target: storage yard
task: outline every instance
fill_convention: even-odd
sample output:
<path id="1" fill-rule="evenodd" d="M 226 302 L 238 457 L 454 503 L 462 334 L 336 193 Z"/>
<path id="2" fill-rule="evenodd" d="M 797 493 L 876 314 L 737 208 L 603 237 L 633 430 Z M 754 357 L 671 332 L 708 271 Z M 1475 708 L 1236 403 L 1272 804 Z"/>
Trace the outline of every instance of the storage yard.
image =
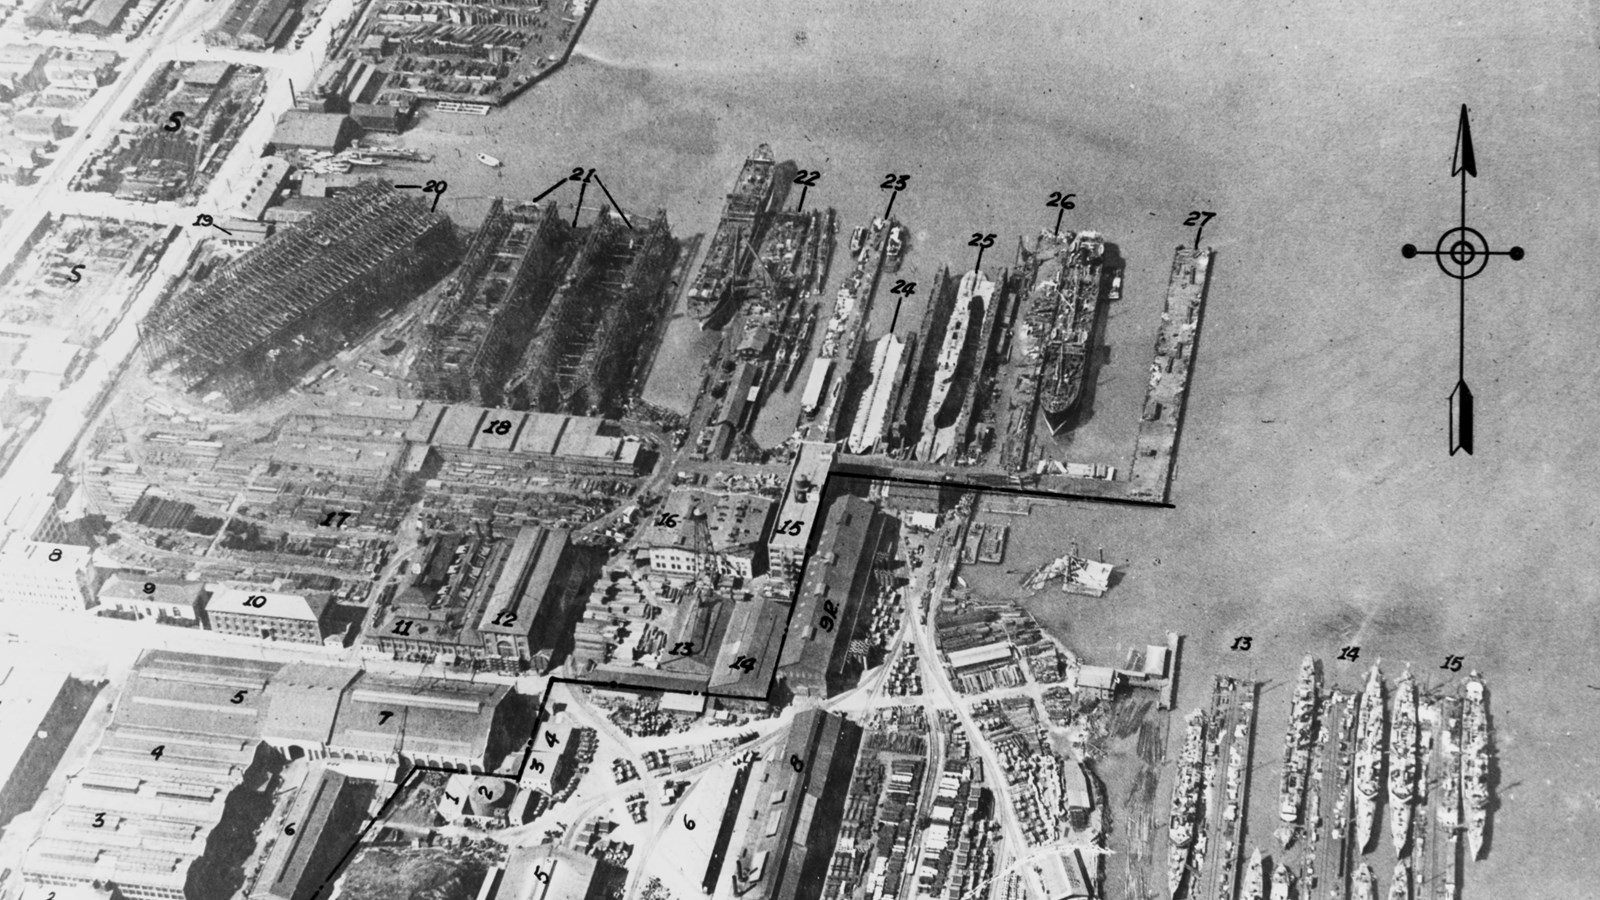
<path id="1" fill-rule="evenodd" d="M 553 0 L 549 2 L 514 2 L 493 6 L 453 2 L 419 3 L 408 0 L 376 0 L 368 5 L 342 40 L 339 50 L 330 56 L 318 81 L 323 84 L 354 62 L 372 67 L 376 80 L 375 93 L 401 93 L 422 100 L 477 107 L 480 112 L 508 100 L 564 63 L 577 39 L 591 7 L 589 0 Z"/>

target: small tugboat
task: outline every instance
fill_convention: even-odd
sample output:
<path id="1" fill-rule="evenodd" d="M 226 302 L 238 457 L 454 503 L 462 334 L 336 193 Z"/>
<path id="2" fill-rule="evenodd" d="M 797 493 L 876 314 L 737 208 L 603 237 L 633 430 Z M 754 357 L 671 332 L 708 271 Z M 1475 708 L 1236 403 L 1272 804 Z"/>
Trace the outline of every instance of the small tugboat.
<path id="1" fill-rule="evenodd" d="M 1354 880 L 1353 900 L 1374 900 L 1375 888 L 1375 876 L 1369 864 L 1362 863 L 1359 868 Z"/>
<path id="2" fill-rule="evenodd" d="M 488 154 L 479 152 L 476 156 L 477 161 L 486 166 L 493 168 L 498 168 L 502 166 L 502 162 L 497 158 Z"/>
<path id="3" fill-rule="evenodd" d="M 1388 900 L 1410 900 L 1411 896 L 1409 865 L 1403 860 L 1396 863 L 1393 876 L 1393 881 L 1388 896 Z"/>
<path id="4" fill-rule="evenodd" d="M 1270 900 L 1290 900 L 1292 892 L 1294 879 L 1286 865 L 1279 863 L 1274 871 L 1270 896 Z"/>
<path id="5" fill-rule="evenodd" d="M 1261 851 L 1258 847 L 1252 854 L 1242 884 L 1241 900 L 1264 900 L 1264 865 Z"/>

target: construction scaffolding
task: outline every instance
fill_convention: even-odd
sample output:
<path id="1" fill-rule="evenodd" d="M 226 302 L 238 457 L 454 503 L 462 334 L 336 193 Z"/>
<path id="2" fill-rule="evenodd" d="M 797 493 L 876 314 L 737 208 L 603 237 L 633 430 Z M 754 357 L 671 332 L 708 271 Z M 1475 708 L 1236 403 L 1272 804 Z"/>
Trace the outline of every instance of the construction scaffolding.
<path id="1" fill-rule="evenodd" d="M 558 215 L 554 202 L 541 209 L 529 204 L 505 211 L 503 199 L 495 199 L 486 220 L 470 242 L 464 260 L 426 324 L 422 344 L 409 376 L 418 397 L 491 406 L 503 405 L 502 388 L 544 312 L 555 288 L 564 252 L 571 242 L 571 227 Z"/>
<path id="2" fill-rule="evenodd" d="M 582 243 L 503 393 L 514 408 L 593 415 L 613 415 L 623 399 L 640 355 L 636 348 L 651 332 L 661 312 L 669 273 L 678 253 L 678 243 L 671 236 L 664 211 L 631 229 L 607 207 L 581 238 Z"/>
<path id="3" fill-rule="evenodd" d="M 380 313 L 410 300 L 442 278 L 460 255 L 455 228 L 446 216 L 433 212 L 417 195 L 399 193 L 388 183 L 374 178 L 349 189 L 299 225 L 281 232 L 202 283 L 164 298 L 138 328 L 149 365 L 186 390 L 218 390 L 236 407 L 288 388 L 304 373 L 371 327 Z"/>

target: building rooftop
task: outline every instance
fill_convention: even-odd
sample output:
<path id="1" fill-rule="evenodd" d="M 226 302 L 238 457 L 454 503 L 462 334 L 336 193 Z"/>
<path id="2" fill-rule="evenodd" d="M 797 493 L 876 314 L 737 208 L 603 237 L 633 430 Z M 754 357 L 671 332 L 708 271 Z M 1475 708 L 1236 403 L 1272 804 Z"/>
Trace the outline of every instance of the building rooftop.
<path id="1" fill-rule="evenodd" d="M 208 585 L 213 595 L 206 605 L 208 614 L 230 613 L 268 618 L 315 622 L 320 622 L 328 601 L 327 596 L 271 592 L 255 587 L 241 588 L 216 584 Z"/>
<path id="2" fill-rule="evenodd" d="M 107 578 L 97 595 L 101 603 L 113 600 L 134 600 L 182 607 L 195 608 L 204 587 L 198 582 L 188 582 L 168 576 L 149 576 L 132 573 L 114 573 Z M 146 583 L 154 586 L 154 592 L 145 592 Z"/>
<path id="3" fill-rule="evenodd" d="M 569 532 L 524 526 L 518 533 L 495 579 L 491 597 L 483 609 L 477 625 L 478 632 L 493 634 L 528 634 L 530 626 L 535 622 L 554 582 L 563 573 L 559 571 L 569 542 Z M 514 619 L 501 615 L 510 612 Z"/>
<path id="4" fill-rule="evenodd" d="M 266 706 L 262 723 L 263 736 L 275 742 L 304 742 L 317 745 L 325 745 L 331 738 L 339 706 L 345 692 L 359 674 L 353 669 L 296 662 L 285 665 L 265 688 Z"/>
<path id="5" fill-rule="evenodd" d="M 233 68 L 233 64 L 222 61 L 200 61 L 191 63 L 184 69 L 181 77 L 185 84 L 201 87 L 213 87 L 223 82 Z"/>
<path id="6" fill-rule="evenodd" d="M 1001 641 L 957 651 L 947 654 L 952 669 L 960 669 L 972 666 L 987 665 L 1009 659 L 1011 655 L 1011 648 L 1008 642 Z"/>
<path id="7" fill-rule="evenodd" d="M 854 495 L 841 495 L 829 508 L 815 551 L 806 563 L 792 618 L 790 639 L 784 644 L 781 666 L 812 678 L 824 678 L 835 655 L 835 645 L 846 637 L 850 624 L 845 615 L 851 604 L 858 602 L 873 549 L 867 545 L 877 537 L 873 527 L 878 517 L 876 508 L 872 503 Z M 836 619 L 832 628 L 821 628 L 819 623 L 826 614 Z M 828 613 L 827 604 L 831 602 L 838 612 Z"/>
<path id="8" fill-rule="evenodd" d="M 337 860 L 349 843 L 348 834 L 359 825 L 375 786 L 372 782 L 358 780 L 318 766 L 313 769 L 289 811 L 288 821 L 298 824 L 294 834 L 280 836 L 274 843 L 258 885 L 265 885 L 268 897 L 278 900 L 304 900 L 319 887 L 321 882 L 337 865 Z"/>
<path id="9" fill-rule="evenodd" d="M 349 117 L 339 113 L 325 113 L 294 109 L 286 111 L 273 133 L 272 143 L 289 146 L 333 147 L 338 145 Z"/>
<path id="10" fill-rule="evenodd" d="M 773 531 L 769 546 L 774 556 L 786 555 L 801 556 L 809 544 L 811 533 L 815 525 L 822 498 L 822 491 L 837 452 L 836 444 L 819 442 L 802 442 L 791 471 L 789 483 L 774 520 L 780 526 L 790 522 L 799 523 L 799 534 L 791 528 Z"/>
<path id="11" fill-rule="evenodd" d="M 761 542 L 773 501 L 755 494 L 717 494 L 707 491 L 679 487 L 668 494 L 661 513 L 672 517 L 672 526 L 656 524 L 662 520 L 660 514 L 645 528 L 640 543 L 648 547 L 672 547 L 691 551 L 695 549 L 696 516 L 703 520 L 710 536 L 712 549 L 723 553 L 748 550 Z"/>
<path id="12" fill-rule="evenodd" d="M 505 866 L 488 893 L 480 895 L 479 900 L 596 900 L 603 885 L 594 878 L 600 862 L 589 855 L 551 844 L 514 848 L 508 852 Z"/>
<path id="13" fill-rule="evenodd" d="M 384 754 L 397 753 L 413 758 L 453 757 L 486 760 L 491 747 L 494 717 L 499 705 L 511 691 L 508 686 L 441 679 L 420 679 L 364 672 L 347 693 L 336 718 L 331 744 L 344 748 Z"/>

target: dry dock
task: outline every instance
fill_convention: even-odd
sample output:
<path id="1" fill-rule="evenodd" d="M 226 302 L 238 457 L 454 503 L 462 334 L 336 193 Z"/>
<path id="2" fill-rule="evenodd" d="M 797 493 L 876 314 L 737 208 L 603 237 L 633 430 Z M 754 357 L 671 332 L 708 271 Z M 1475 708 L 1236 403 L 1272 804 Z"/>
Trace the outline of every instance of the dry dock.
<path id="1" fill-rule="evenodd" d="M 1168 493 L 1190 381 L 1213 253 L 1209 248 L 1199 254 L 1187 247 L 1178 247 L 1175 254 L 1166 303 L 1155 345 L 1154 357 L 1130 475 L 1129 497 L 1164 501 Z"/>

